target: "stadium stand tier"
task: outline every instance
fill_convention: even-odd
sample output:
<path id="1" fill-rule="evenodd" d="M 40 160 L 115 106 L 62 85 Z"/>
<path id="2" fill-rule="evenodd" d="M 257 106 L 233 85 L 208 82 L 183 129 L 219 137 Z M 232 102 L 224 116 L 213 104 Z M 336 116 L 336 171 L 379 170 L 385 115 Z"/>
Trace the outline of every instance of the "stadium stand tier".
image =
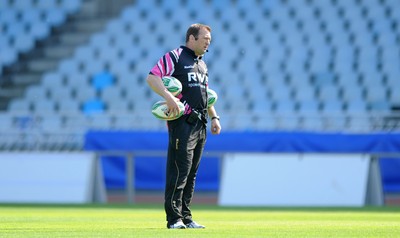
<path id="1" fill-rule="evenodd" d="M 360 132 L 397 130 L 399 126 L 400 84 L 400 25 L 400 13 L 396 0 L 248 0 L 193 1 L 179 0 L 139 0 L 130 2 L 114 17 L 108 20 L 100 30 L 93 33 L 88 40 L 74 47 L 70 55 L 61 59 L 54 68 L 41 73 L 39 82 L 27 86 L 22 96 L 12 98 L 0 116 L 2 127 L 16 137 L 1 138 L 8 142 L 1 145 L 3 149 L 20 149 L 21 139 L 30 131 L 34 131 L 38 142 L 25 148 L 57 148 L 61 143 L 49 146 L 45 134 L 63 138 L 75 149 L 82 148 L 81 139 L 69 141 L 73 138 L 81 138 L 88 129 L 165 130 L 165 123 L 152 117 L 150 110 L 151 105 L 160 98 L 150 90 L 145 81 L 148 72 L 162 54 L 184 43 L 184 32 L 189 25 L 195 22 L 202 22 L 212 26 L 212 44 L 205 58 L 209 65 L 210 87 L 218 93 L 219 97 L 216 107 L 221 115 L 223 130 L 236 131 L 304 130 L 309 131 L 353 131 Z M 3 0 L 0 6 L 0 72 L 3 79 L 10 73 L 8 69 L 22 60 L 24 53 L 34 51 L 38 43 L 55 34 L 63 34 L 53 30 L 67 24 L 71 16 L 79 14 L 91 0 L 61 0 L 57 1 L 35 0 Z"/>

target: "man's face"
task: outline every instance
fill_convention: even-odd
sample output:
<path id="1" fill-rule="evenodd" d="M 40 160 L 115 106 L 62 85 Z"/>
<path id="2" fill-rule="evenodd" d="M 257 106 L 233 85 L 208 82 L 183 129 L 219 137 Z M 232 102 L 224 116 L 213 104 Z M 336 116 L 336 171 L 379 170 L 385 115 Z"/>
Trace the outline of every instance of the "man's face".
<path id="1" fill-rule="evenodd" d="M 206 52 L 211 41 L 211 34 L 207 29 L 203 28 L 201 28 L 199 32 L 197 40 L 195 40 L 194 45 L 194 50 L 196 55 L 202 55 Z"/>

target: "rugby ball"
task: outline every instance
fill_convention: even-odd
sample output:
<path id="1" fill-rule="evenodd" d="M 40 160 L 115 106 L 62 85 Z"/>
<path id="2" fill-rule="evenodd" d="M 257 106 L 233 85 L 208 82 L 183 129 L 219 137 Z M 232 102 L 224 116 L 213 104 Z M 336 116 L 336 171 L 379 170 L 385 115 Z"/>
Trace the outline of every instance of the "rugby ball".
<path id="1" fill-rule="evenodd" d="M 217 93 L 213 90 L 209 88 L 207 90 L 208 107 L 208 108 L 214 105 L 216 102 L 218 98 L 218 97 Z"/>
<path id="2" fill-rule="evenodd" d="M 182 85 L 180 81 L 176 78 L 171 76 L 166 76 L 162 78 L 162 81 L 164 85 L 167 89 L 173 96 L 176 96 L 180 94 L 182 90 Z"/>
<path id="3" fill-rule="evenodd" d="M 178 115 L 176 116 L 169 115 L 167 106 L 166 101 L 157 101 L 152 107 L 152 114 L 157 118 L 162 120 L 166 120 L 168 121 L 177 119 L 182 116 L 185 110 L 185 107 L 183 103 L 182 102 L 178 102 L 179 108 L 180 110 Z"/>

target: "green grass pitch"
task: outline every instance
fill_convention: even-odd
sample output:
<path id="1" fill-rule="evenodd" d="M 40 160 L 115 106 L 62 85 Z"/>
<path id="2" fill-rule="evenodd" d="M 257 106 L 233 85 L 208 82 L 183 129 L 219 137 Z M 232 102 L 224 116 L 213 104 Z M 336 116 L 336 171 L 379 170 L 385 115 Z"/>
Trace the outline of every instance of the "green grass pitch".
<path id="1" fill-rule="evenodd" d="M 165 217 L 162 205 L 30 205 L 2 204 L 0 208 L 0 237 L 152 237 L 292 237 L 400 237 L 400 207 L 334 208 L 230 208 L 200 205 L 192 207 L 193 214 L 198 222 L 207 226 L 207 229 L 197 230 L 190 229 L 182 230 L 168 230 L 165 226 Z"/>

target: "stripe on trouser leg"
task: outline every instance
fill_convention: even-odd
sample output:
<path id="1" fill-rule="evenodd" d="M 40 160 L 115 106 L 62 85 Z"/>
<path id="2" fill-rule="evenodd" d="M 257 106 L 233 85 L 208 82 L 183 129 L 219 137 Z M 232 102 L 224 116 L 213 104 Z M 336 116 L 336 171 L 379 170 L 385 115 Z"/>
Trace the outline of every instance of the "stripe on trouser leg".
<path id="1" fill-rule="evenodd" d="M 180 213 L 181 213 L 175 205 L 174 202 L 174 195 L 176 191 L 177 187 L 177 183 L 179 179 L 179 168 L 176 161 L 174 162 L 177 170 L 177 175 L 175 184 L 173 192 L 171 198 L 171 206 L 174 211 L 175 209 L 175 212 Z"/>

